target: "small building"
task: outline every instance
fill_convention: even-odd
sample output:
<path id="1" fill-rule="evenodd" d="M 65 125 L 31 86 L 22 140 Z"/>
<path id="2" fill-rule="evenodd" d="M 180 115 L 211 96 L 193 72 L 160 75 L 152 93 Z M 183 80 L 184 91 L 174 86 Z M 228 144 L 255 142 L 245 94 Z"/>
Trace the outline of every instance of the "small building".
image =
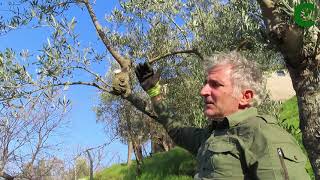
<path id="1" fill-rule="evenodd" d="M 290 76 L 288 72 L 284 70 L 279 70 L 267 75 L 266 76 L 267 83 L 266 86 L 267 90 L 269 90 L 270 91 L 271 99 L 275 100 L 279 100 L 284 101 L 291 98 L 291 97 L 295 95 L 295 92 L 293 88 L 292 83 Z"/>

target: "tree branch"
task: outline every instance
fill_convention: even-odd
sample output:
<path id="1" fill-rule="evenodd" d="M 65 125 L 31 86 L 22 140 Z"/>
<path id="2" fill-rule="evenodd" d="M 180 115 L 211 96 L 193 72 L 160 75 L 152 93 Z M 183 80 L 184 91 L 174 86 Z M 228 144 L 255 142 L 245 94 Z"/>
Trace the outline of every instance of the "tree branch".
<path id="1" fill-rule="evenodd" d="M 183 50 L 171 52 L 165 54 L 149 60 L 147 61 L 151 64 L 154 63 L 154 62 L 167 57 L 179 54 L 183 54 L 184 53 L 189 54 L 187 53 L 192 53 L 196 55 L 203 60 L 203 57 L 200 52 L 196 49 L 190 49 L 188 50 Z"/>
<path id="2" fill-rule="evenodd" d="M 108 90 L 103 87 L 100 86 L 96 83 L 88 82 L 79 81 L 75 82 L 66 82 L 54 84 L 42 87 L 41 88 L 34 91 L 31 91 L 31 93 L 33 93 L 41 90 L 46 89 L 50 87 L 62 86 L 71 85 L 83 85 L 96 87 L 101 90 L 108 92 L 109 92 Z"/>
<path id="3" fill-rule="evenodd" d="M 158 117 L 155 112 L 150 109 L 148 109 L 148 102 L 143 99 L 140 97 L 136 95 L 132 94 L 131 94 L 126 98 L 124 98 L 128 101 L 136 108 L 143 113 L 151 118 L 155 119 L 159 118 Z"/>
<path id="4" fill-rule="evenodd" d="M 96 83 L 90 82 L 76 81 L 78 82 L 66 82 L 60 83 L 44 86 L 32 91 L 26 92 L 24 92 L 20 94 L 14 94 L 14 95 L 10 97 L 2 98 L 1 97 L 0 102 L 11 100 L 17 98 L 19 98 L 25 95 L 30 95 L 39 91 L 46 89 L 50 87 L 64 86 L 69 85 L 81 85 L 92 86 L 97 88 L 105 92 L 107 92 L 113 94 L 112 92 L 101 86 Z M 110 85 L 109 86 L 110 88 Z"/>
<path id="5" fill-rule="evenodd" d="M 169 17 L 168 17 L 171 22 L 175 25 L 182 34 L 186 41 L 188 49 L 189 47 L 190 49 L 190 44 L 187 37 L 185 33 L 182 29 L 174 20 L 170 15 Z"/>
<path id="6" fill-rule="evenodd" d="M 83 153 L 87 151 L 93 150 L 96 149 L 100 149 L 105 147 L 109 145 L 117 139 L 117 136 L 115 136 L 108 142 L 106 142 L 100 145 L 94 147 L 88 148 L 81 153 Z"/>
<path id="7" fill-rule="evenodd" d="M 100 81 L 106 86 L 110 88 L 112 88 L 112 86 L 108 85 L 102 78 L 101 76 L 96 73 L 95 73 L 87 68 L 80 66 L 75 66 L 70 68 L 81 69 L 96 77 L 96 79 L 98 79 Z"/>
<path id="8" fill-rule="evenodd" d="M 127 68 L 130 63 L 130 60 L 127 59 L 120 55 L 112 46 L 107 36 L 104 32 L 101 25 L 100 24 L 92 7 L 88 0 L 84 0 L 83 2 L 85 5 L 87 9 L 93 23 L 97 31 L 99 36 L 103 42 L 105 46 L 118 63 L 120 64 L 121 68 Z"/>
<path id="9" fill-rule="evenodd" d="M 320 30 L 317 35 L 317 41 L 316 42 L 314 54 L 314 58 L 316 58 L 319 52 L 318 49 L 319 49 L 320 41 Z"/>

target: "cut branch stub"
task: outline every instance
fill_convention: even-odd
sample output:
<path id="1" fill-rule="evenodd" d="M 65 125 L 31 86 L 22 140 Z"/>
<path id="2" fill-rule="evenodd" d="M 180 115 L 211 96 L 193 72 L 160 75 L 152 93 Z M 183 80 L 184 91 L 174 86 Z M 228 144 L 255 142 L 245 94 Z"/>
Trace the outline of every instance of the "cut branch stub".
<path id="1" fill-rule="evenodd" d="M 114 73 L 112 81 L 112 94 L 116 95 L 120 95 L 126 98 L 131 94 L 131 89 L 130 80 L 129 71 L 125 71 L 118 69 L 114 71 Z"/>

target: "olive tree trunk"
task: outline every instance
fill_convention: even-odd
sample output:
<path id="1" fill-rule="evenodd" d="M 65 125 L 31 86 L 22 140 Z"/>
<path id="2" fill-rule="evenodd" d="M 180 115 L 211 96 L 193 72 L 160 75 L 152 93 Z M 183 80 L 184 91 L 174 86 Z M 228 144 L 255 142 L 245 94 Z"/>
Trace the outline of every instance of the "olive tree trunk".
<path id="1" fill-rule="evenodd" d="M 128 148 L 127 161 L 127 165 L 130 166 L 132 162 L 132 152 L 133 148 L 132 141 L 130 140 L 128 140 Z"/>
<path id="2" fill-rule="evenodd" d="M 282 53 L 287 67 L 291 76 L 294 90 L 295 90 L 298 101 L 300 124 L 300 128 L 302 132 L 303 143 L 306 149 L 314 171 L 316 180 L 320 180 L 320 81 L 320 50 L 319 46 L 320 40 L 320 30 L 316 25 L 309 27 L 302 27 L 296 24 L 293 9 L 302 2 L 296 1 L 294 2 L 286 0 L 282 1 L 274 0 L 257 0 L 260 4 L 267 29 L 269 38 L 273 44 L 277 46 Z M 319 9 L 319 3 L 314 2 L 317 7 Z M 289 9 L 288 6 L 292 6 Z"/>

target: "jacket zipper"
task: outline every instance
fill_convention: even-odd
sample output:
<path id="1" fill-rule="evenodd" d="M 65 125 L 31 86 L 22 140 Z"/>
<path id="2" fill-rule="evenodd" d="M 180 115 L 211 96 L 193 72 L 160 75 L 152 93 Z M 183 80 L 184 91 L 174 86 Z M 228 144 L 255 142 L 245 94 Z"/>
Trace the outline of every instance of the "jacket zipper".
<path id="1" fill-rule="evenodd" d="M 289 177 L 287 169 L 285 165 L 283 152 L 281 148 L 277 148 L 278 155 L 280 160 L 281 165 L 284 171 L 284 178 L 285 180 L 289 180 Z"/>

